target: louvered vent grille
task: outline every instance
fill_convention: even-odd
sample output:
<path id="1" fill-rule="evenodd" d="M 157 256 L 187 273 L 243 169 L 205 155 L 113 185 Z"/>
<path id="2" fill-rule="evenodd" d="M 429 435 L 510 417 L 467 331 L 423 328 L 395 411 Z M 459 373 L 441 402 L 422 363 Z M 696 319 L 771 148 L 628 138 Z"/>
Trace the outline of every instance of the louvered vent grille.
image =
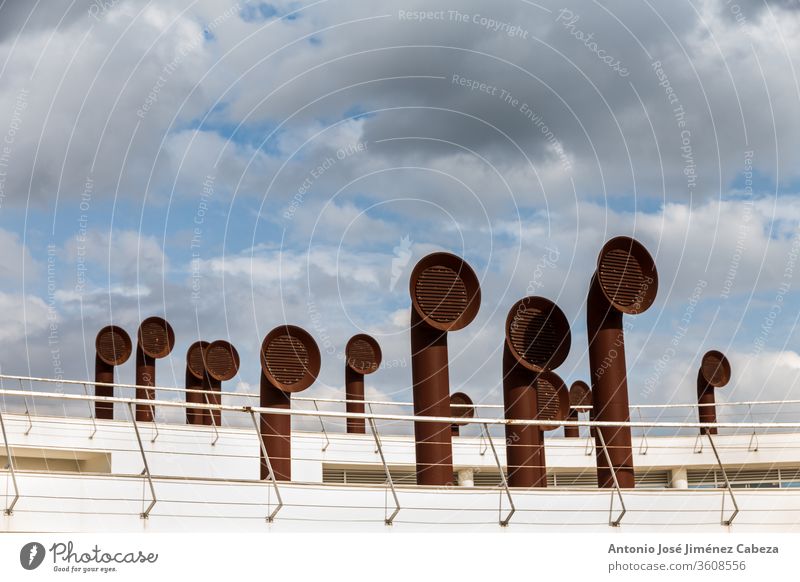
<path id="1" fill-rule="evenodd" d="M 145 321 L 140 328 L 140 339 L 144 351 L 148 354 L 154 356 L 168 353 L 170 348 L 169 333 L 163 322 L 155 321 Z"/>
<path id="2" fill-rule="evenodd" d="M 351 367 L 357 370 L 365 373 L 369 373 L 375 371 L 378 365 L 378 358 L 372 345 L 367 341 L 363 339 L 357 339 L 349 345 L 348 356 L 348 362 Z"/>
<path id="3" fill-rule="evenodd" d="M 305 376 L 309 361 L 308 351 L 300 340 L 290 335 L 282 335 L 269 342 L 264 357 L 270 374 L 282 384 L 291 385 L 300 381 Z"/>
<path id="4" fill-rule="evenodd" d="M 129 357 L 131 348 L 129 338 L 117 329 L 111 329 L 102 333 L 98 339 L 96 347 L 101 359 L 106 362 L 118 364 L 121 363 Z"/>
<path id="5" fill-rule="evenodd" d="M 467 291 L 465 284 L 456 272 L 445 266 L 433 266 L 422 272 L 416 281 L 415 296 L 418 304 L 425 315 L 435 321 L 444 324 L 451 323 L 458 319 L 466 309 L 468 304 Z"/>
<path id="6" fill-rule="evenodd" d="M 612 249 L 603 255 L 599 267 L 599 276 L 601 285 L 612 302 L 624 307 L 630 307 L 641 301 L 642 289 L 645 282 L 645 277 L 640 266 L 633 255 L 623 249 Z"/>
<path id="7" fill-rule="evenodd" d="M 510 342 L 517 354 L 530 364 L 543 368 L 547 367 L 548 362 L 557 351 L 561 339 L 558 335 L 558 330 L 550 315 L 537 308 L 529 307 L 530 308 L 517 310 L 509 327 Z"/>

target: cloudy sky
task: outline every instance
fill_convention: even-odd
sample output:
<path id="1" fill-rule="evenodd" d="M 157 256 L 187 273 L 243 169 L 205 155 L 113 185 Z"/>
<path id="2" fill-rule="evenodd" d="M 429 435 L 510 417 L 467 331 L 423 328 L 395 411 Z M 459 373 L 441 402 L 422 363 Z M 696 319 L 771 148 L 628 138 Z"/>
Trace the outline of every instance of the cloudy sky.
<path id="1" fill-rule="evenodd" d="M 542 295 L 558 303 L 572 323 L 571 355 L 558 371 L 567 382 L 588 378 L 585 297 L 599 249 L 613 235 L 633 235 L 647 246 L 657 262 L 660 284 L 657 300 L 645 314 L 630 318 L 627 342 L 631 400 L 636 403 L 692 402 L 699 357 L 712 347 L 729 354 L 734 378 L 719 399 L 800 398 L 799 266 L 800 176 L 800 9 L 795 1 L 591 1 L 356 1 L 272 2 L 93 0 L 4 1 L 0 3 L 0 364 L 3 373 L 78 379 L 92 378 L 95 332 L 112 321 L 133 335 L 143 317 L 164 315 L 177 331 L 176 349 L 158 365 L 158 384 L 182 386 L 185 350 L 194 340 L 227 338 L 239 348 L 243 368 L 227 389 L 253 392 L 259 379 L 258 346 L 268 331 L 283 321 L 303 326 L 315 336 L 323 353 L 321 378 L 304 395 L 343 396 L 343 348 L 350 335 L 365 331 L 381 341 L 386 366 L 368 378 L 369 396 L 410 400 L 408 276 L 417 259 L 439 249 L 464 256 L 482 279 L 481 312 L 470 326 L 450 336 L 452 390 L 466 390 L 476 401 L 500 403 L 503 321 L 513 302 L 528 294 Z M 119 369 L 118 381 L 133 382 L 133 360 Z"/>

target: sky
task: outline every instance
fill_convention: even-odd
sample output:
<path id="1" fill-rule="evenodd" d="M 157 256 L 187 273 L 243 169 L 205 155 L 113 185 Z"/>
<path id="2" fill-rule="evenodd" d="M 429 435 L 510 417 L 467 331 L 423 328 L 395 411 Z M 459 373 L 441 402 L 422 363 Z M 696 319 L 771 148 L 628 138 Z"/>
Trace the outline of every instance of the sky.
<path id="1" fill-rule="evenodd" d="M 410 401 L 409 277 L 415 263 L 431 251 L 447 251 L 466 258 L 481 279 L 482 303 L 475 321 L 449 336 L 451 391 L 466 391 L 477 403 L 502 403 L 501 357 L 506 313 L 519 298 L 538 294 L 558 303 L 571 323 L 572 347 L 558 373 L 568 382 L 588 379 L 585 299 L 600 247 L 613 235 L 633 236 L 645 245 L 657 263 L 660 289 L 649 311 L 627 318 L 626 342 L 630 401 L 637 404 L 693 402 L 699 359 L 710 348 L 726 352 L 734 373 L 718 400 L 800 398 L 799 286 L 800 222 L 799 7 L 795 1 L 704 0 L 667 2 L 583 1 L 355 1 L 273 2 L 96 0 L 0 1 L 0 372 L 79 380 L 93 378 L 94 334 L 109 322 L 124 327 L 133 338 L 140 321 L 152 314 L 168 318 L 176 333 L 176 349 L 158 364 L 158 385 L 183 386 L 186 348 L 196 340 L 229 339 L 241 353 L 241 370 L 225 389 L 255 394 L 259 379 L 258 345 L 273 326 L 299 324 L 315 337 L 323 354 L 320 378 L 303 396 L 344 397 L 343 349 L 350 336 L 369 332 L 383 346 L 384 366 L 366 379 L 368 398 Z M 133 382 L 133 359 L 118 369 L 118 382 Z"/>

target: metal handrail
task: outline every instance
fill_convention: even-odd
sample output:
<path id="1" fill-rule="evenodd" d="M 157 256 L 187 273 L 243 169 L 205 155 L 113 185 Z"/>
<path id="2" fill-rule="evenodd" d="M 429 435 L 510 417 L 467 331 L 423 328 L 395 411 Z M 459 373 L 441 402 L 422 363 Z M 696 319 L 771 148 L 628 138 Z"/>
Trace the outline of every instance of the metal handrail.
<path id="1" fill-rule="evenodd" d="M 725 496 L 723 491 L 721 514 L 721 525 L 730 526 L 739 512 L 739 507 L 737 503 L 726 471 L 722 463 L 711 434 L 712 433 L 708 432 L 706 434 L 710 443 L 723 477 L 724 481 L 732 500 L 734 506 L 734 510 L 730 517 L 726 520 L 724 519 L 725 503 Z"/>
<path id="2" fill-rule="evenodd" d="M 254 411 L 250 408 L 249 412 L 256 432 L 259 440 L 261 451 L 264 457 L 272 484 L 277 498 L 277 504 L 274 510 L 266 517 L 266 520 L 269 524 L 273 522 L 277 514 L 283 506 L 283 502 L 274 472 L 271 463 L 257 420 L 256 420 Z"/>
<path id="3" fill-rule="evenodd" d="M 145 451 L 142 442 L 134 412 L 132 403 L 128 403 L 129 412 L 134 429 L 144 465 L 143 475 L 147 478 L 151 492 L 152 499 L 150 504 L 145 511 L 140 514 L 141 519 L 148 519 L 151 511 L 157 501 L 156 494 Z"/>
<path id="4" fill-rule="evenodd" d="M 399 500 L 393 481 L 390 470 L 386 462 L 380 440 L 377 428 L 374 419 L 369 418 L 369 421 L 372 432 L 385 472 L 388 484 L 391 490 L 395 503 L 396 507 L 393 513 L 389 517 L 384 520 L 386 525 L 392 525 L 394 519 L 400 511 L 401 507 Z"/>
<path id="5" fill-rule="evenodd" d="M 491 447 L 499 472 L 501 478 L 501 482 L 507 496 L 510 506 L 510 510 L 505 519 L 499 519 L 500 526 L 504 527 L 508 526 L 511 518 L 516 510 L 504 471 L 495 447 L 488 430 L 488 424 L 485 423 L 481 425 L 482 429 L 485 433 Z"/>
<path id="6" fill-rule="evenodd" d="M 615 469 L 613 465 L 601 430 L 597 430 L 596 434 L 600 442 L 608 467 L 611 472 L 615 490 L 619 498 L 621 506 L 621 511 L 615 521 L 612 517 L 614 506 L 614 496 L 612 491 L 609 512 L 609 525 L 613 527 L 619 527 L 620 524 L 623 517 L 627 511 L 619 484 Z"/>
<path id="7" fill-rule="evenodd" d="M 2 415 L 2 411 L 0 411 L 0 428 L 2 428 L 2 434 L 5 445 L 7 457 L 7 464 L 6 466 L 10 471 L 15 492 L 15 496 L 12 502 L 4 511 L 4 515 L 12 515 L 13 509 L 20 497 L 16 476 L 13 458 L 7 436 L 4 420 Z"/>

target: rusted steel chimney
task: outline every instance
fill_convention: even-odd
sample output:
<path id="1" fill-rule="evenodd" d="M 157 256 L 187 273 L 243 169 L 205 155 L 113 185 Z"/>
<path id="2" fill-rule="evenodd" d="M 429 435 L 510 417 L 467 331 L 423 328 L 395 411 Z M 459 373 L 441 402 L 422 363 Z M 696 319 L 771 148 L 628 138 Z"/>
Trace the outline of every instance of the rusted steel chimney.
<path id="1" fill-rule="evenodd" d="M 196 341 L 187 349 L 186 360 L 185 389 L 189 390 L 204 390 L 208 389 L 207 376 L 204 361 L 203 352 L 204 348 L 208 345 L 208 341 Z M 204 424 L 203 416 L 207 411 L 200 408 L 186 408 L 187 424 L 193 424 L 200 425 Z M 198 392 L 186 392 L 186 399 L 187 403 L 205 403 L 205 399 L 203 394 Z"/>
<path id="2" fill-rule="evenodd" d="M 536 399 L 536 413 L 535 420 L 561 421 L 566 419 L 569 413 L 569 390 L 561 378 L 554 372 L 546 370 L 537 375 L 535 395 Z M 552 425 L 542 425 L 535 427 L 539 432 L 540 443 L 534 450 L 534 463 L 540 470 L 538 481 L 534 483 L 533 487 L 547 487 L 546 461 L 544 433 L 559 428 L 558 424 Z"/>
<path id="3" fill-rule="evenodd" d="M 121 328 L 110 324 L 99 331 L 96 337 L 95 382 L 114 384 L 114 367 L 122 364 L 128 360 L 132 352 L 132 342 L 130 336 Z M 95 417 L 101 419 L 113 419 L 113 403 L 105 402 L 95 402 Z M 101 386 L 95 386 L 95 396 L 114 397 L 113 387 Z"/>
<path id="4" fill-rule="evenodd" d="M 698 371 L 697 386 L 698 404 L 703 405 L 698 407 L 699 423 L 717 423 L 714 389 L 727 385 L 731 376 L 731 368 L 728 360 L 720 351 L 712 350 L 703 355 L 701 366 Z M 700 434 L 717 434 L 717 427 L 700 428 Z"/>
<path id="5" fill-rule="evenodd" d="M 367 334 L 357 334 L 348 341 L 345 350 L 346 363 L 345 370 L 346 412 L 362 415 L 365 411 L 364 400 L 365 396 L 364 385 L 364 375 L 375 372 L 380 365 L 382 357 L 381 349 L 377 341 Z M 346 423 L 347 434 L 365 434 L 365 418 L 347 418 Z"/>
<path id="6" fill-rule="evenodd" d="M 222 401 L 221 396 L 222 382 L 229 380 L 238 373 L 240 362 L 239 354 L 232 344 L 224 340 L 217 340 L 204 347 L 203 354 L 209 391 L 205 397 L 208 404 L 220 405 Z M 210 425 L 221 426 L 221 410 L 212 411 L 206 410 L 203 418 L 205 424 Z"/>
<path id="7" fill-rule="evenodd" d="M 274 328 L 264 339 L 261 349 L 261 360 L 262 370 L 260 392 L 261 407 L 290 409 L 291 405 L 291 393 L 299 392 L 308 388 L 317 378 L 320 368 L 320 354 L 317 344 L 308 332 L 299 327 L 291 325 L 285 325 Z M 291 480 L 291 415 L 263 413 L 260 421 L 261 433 L 276 479 L 286 481 Z M 269 473 L 265 460 L 261 459 L 261 479 L 268 479 Z"/>
<path id="8" fill-rule="evenodd" d="M 616 237 L 606 243 L 599 254 L 597 268 L 592 278 L 587 303 L 587 326 L 594 415 L 594 421 L 627 422 L 630 420 L 623 326 L 623 314 L 638 314 L 647 310 L 656 298 L 658 279 L 655 263 L 643 245 L 630 237 Z M 605 488 L 614 487 L 613 477 L 601 445 L 601 433 L 621 488 L 635 487 L 630 427 L 604 427 L 597 430 L 596 448 L 598 485 Z"/>
<path id="9" fill-rule="evenodd" d="M 462 392 L 456 392 L 450 396 L 450 411 L 449 416 L 454 417 L 460 417 L 468 419 L 473 418 L 475 414 L 475 410 L 473 402 L 468 395 Z M 459 436 L 460 426 L 467 423 L 463 422 L 461 423 L 453 423 L 451 426 L 451 436 Z"/>
<path id="10" fill-rule="evenodd" d="M 568 320 L 557 305 L 543 297 L 525 297 L 516 303 L 509 312 L 506 320 L 503 359 L 503 386 L 505 419 L 534 420 L 540 415 L 537 393 L 539 386 L 537 379 L 544 371 L 557 367 L 566 359 L 570 349 L 571 337 Z M 505 425 L 509 485 L 516 487 L 547 486 L 543 462 L 543 442 L 542 431 L 538 426 Z M 542 386 L 548 382 L 543 379 Z"/>
<path id="11" fill-rule="evenodd" d="M 574 381 L 569 390 L 570 406 L 570 411 L 567 420 L 574 421 L 579 420 L 579 410 L 571 407 L 582 406 L 592 406 L 591 389 L 584 381 Z M 564 436 L 567 438 L 578 438 L 580 435 L 579 426 L 564 426 Z"/>
<path id="12" fill-rule="evenodd" d="M 411 349 L 414 415 L 449 417 L 450 407 L 447 332 L 462 329 L 474 319 L 480 306 L 480 287 L 473 269 L 461 258 L 448 253 L 438 252 L 426 256 L 417 263 L 410 277 L 411 313 Z M 451 429 L 448 423 L 416 422 L 414 427 L 416 444 L 416 471 L 417 485 L 444 486 L 453 482 Z"/>
<path id="13" fill-rule="evenodd" d="M 149 317 L 141 323 L 137 334 L 136 371 L 136 385 L 141 386 L 155 386 L 156 379 L 155 372 L 155 360 L 165 357 L 171 352 L 174 346 L 175 338 L 173 329 L 165 319 L 157 317 Z M 136 404 L 136 421 L 153 422 L 153 409 L 152 405 Z M 155 400 L 155 390 L 144 388 L 136 388 L 136 398 L 142 400 Z"/>

